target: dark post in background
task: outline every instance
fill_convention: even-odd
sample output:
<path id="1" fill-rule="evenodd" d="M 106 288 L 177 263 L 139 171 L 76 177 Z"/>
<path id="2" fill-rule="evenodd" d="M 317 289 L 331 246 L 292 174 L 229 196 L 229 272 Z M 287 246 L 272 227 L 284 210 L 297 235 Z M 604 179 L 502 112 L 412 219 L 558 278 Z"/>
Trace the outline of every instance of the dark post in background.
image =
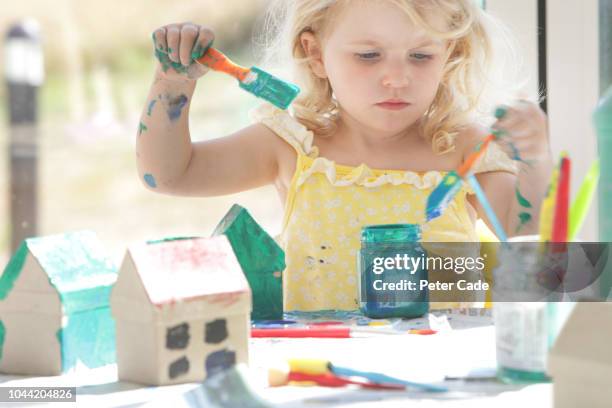
<path id="1" fill-rule="evenodd" d="M 31 19 L 11 25 L 5 37 L 5 77 L 7 88 L 10 124 L 9 154 L 10 172 L 10 189 L 9 193 L 11 228 L 11 254 L 15 251 L 24 238 L 35 236 L 37 231 L 37 130 L 38 108 L 38 92 L 44 78 L 43 58 L 38 25 Z"/>

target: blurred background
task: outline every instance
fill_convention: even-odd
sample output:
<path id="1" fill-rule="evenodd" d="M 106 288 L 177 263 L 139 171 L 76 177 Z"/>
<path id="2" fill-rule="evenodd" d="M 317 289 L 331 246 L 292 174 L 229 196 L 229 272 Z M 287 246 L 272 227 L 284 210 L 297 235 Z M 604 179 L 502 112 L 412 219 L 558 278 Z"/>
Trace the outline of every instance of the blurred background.
<path id="1" fill-rule="evenodd" d="M 120 261 L 128 243 L 174 236 L 208 236 L 233 203 L 237 203 L 247 208 L 259 223 L 273 236 L 280 232 L 282 207 L 272 186 L 235 195 L 215 198 L 172 197 L 153 193 L 144 188 L 137 176 L 134 147 L 139 121 L 155 66 L 150 35 L 157 27 L 173 22 L 190 21 L 212 27 L 216 33 L 215 45 L 241 64 L 250 67 L 262 58 L 261 30 L 269 0 L 132 0 L 126 1 L 114 0 L 21 0 L 0 2 L 0 63 L 4 72 L 0 87 L 0 265 L 3 270 L 11 251 L 11 197 L 16 192 L 24 198 L 18 207 L 24 214 L 13 224 L 24 233 L 33 230 L 33 224 L 22 220 L 29 214 L 36 214 L 35 235 L 46 235 L 86 229 L 96 232 L 115 261 Z M 477 0 L 488 11 L 508 24 L 516 36 L 522 51 L 524 77 L 529 79 L 528 95 L 543 89 L 547 97 L 541 106 L 548 111 L 553 154 L 556 158 L 562 149 L 570 152 L 573 167 L 572 185 L 577 187 L 596 154 L 596 140 L 592 124 L 592 114 L 600 95 L 612 82 L 612 0 L 513 0 Z M 225 75 L 212 72 L 200 80 L 191 106 L 190 125 L 194 141 L 220 137 L 250 124 L 248 111 L 261 102 L 237 87 L 235 80 Z M 26 75 L 35 85 L 16 90 L 18 94 L 38 93 L 37 112 L 21 114 L 37 116 L 36 126 L 11 126 L 9 91 L 8 77 L 22 70 L 6 58 L 10 55 L 21 57 L 31 51 L 18 50 L 23 44 L 7 36 L 13 24 L 26 18 L 35 20 L 38 25 L 44 63 L 44 79 L 34 71 Z M 595 207 L 588 218 L 581 239 L 594 240 L 598 233 Z M 10 183 L 11 167 L 18 176 Z"/>
<path id="2" fill-rule="evenodd" d="M 152 53 L 151 33 L 155 28 L 173 22 L 191 21 L 211 26 L 216 32 L 215 45 L 242 65 L 251 66 L 262 51 L 257 45 L 257 28 L 262 26 L 267 0 L 226 0 L 221 4 L 212 0 L 184 0 L 180 2 L 140 0 L 120 1 L 27 0 L 18 2 L 0 2 L 0 29 L 4 40 L 10 25 L 25 17 L 34 18 L 39 23 L 44 57 L 44 81 L 39 89 L 38 124 L 34 135 L 38 162 L 37 236 L 86 229 L 94 230 L 116 260 L 120 260 L 129 242 L 173 236 L 208 236 L 233 203 L 240 203 L 272 234 L 279 233 L 282 209 L 274 187 L 267 187 L 232 196 L 204 199 L 167 196 L 153 193 L 144 188 L 136 173 L 134 145 L 140 116 L 153 75 L 155 63 Z M 190 123 L 193 140 L 220 137 L 249 124 L 248 111 L 260 102 L 239 89 L 232 77 L 212 72 L 199 82 L 190 113 Z M 7 88 L 3 82 L 0 92 L 0 220 L 0 266 L 3 270 L 10 251 L 10 137 Z M 7 52 L 0 54 L 0 66 L 6 66 Z"/>

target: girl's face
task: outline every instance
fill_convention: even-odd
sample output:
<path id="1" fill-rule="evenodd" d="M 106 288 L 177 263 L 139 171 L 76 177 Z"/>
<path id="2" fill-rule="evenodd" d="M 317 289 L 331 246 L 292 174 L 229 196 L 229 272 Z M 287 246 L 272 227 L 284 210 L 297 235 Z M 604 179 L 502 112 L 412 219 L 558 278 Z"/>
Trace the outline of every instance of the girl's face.
<path id="1" fill-rule="evenodd" d="M 328 35 L 323 41 L 319 69 L 314 72 L 328 79 L 344 114 L 348 114 L 357 124 L 384 136 L 394 135 L 405 130 L 420 119 L 433 101 L 440 83 L 446 58 L 446 43 L 434 39 L 413 24 L 407 15 L 396 6 L 384 1 L 356 0 L 338 15 Z M 438 23 L 441 29 L 443 22 L 433 20 L 433 24 Z"/>

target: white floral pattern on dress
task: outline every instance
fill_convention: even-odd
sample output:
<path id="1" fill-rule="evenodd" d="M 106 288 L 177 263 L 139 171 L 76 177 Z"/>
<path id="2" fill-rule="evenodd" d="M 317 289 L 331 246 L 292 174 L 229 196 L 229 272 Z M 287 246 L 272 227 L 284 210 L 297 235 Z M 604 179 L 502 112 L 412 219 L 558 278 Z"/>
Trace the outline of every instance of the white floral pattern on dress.
<path id="1" fill-rule="evenodd" d="M 294 147 L 298 155 L 298 166 L 287 195 L 288 211 L 279 240 L 284 247 L 286 265 L 283 282 L 285 310 L 354 310 L 359 306 L 357 258 L 359 251 L 362 226 L 389 223 L 413 223 L 421 225 L 423 241 L 455 242 L 460 241 L 477 241 L 477 236 L 467 209 L 466 194 L 472 191 L 466 183 L 443 215 L 427 223 L 424 222 L 425 203 L 429 194 L 441 180 L 445 173 L 437 171 L 419 173 L 408 171 L 369 169 L 365 164 L 355 167 L 337 165 L 332 161 L 318 155 L 318 149 L 313 144 L 313 134 L 289 114 L 266 103 L 252 113 L 252 117 L 265 125 Z M 516 173 L 516 164 L 493 142 L 475 167 L 477 172 L 502 170 Z"/>

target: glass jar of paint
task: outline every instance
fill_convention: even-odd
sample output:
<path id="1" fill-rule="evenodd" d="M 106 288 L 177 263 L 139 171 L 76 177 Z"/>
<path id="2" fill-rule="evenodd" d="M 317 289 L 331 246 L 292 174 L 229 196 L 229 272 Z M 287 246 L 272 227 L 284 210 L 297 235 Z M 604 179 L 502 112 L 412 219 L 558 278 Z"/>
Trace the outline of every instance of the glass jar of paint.
<path id="1" fill-rule="evenodd" d="M 528 383 L 547 382 L 551 380 L 546 371 L 548 354 L 572 306 L 570 303 L 558 303 L 561 299 L 561 294 L 545 284 L 538 284 L 538 278 L 542 277 L 542 271 L 550 266 L 541 257 L 541 250 L 538 245 L 539 236 L 516 236 L 509 240 L 509 245 L 500 247 L 498 256 L 499 264 L 493 272 L 495 287 L 493 295 L 493 312 L 496 336 L 497 377 L 502 381 L 508 383 Z"/>
<path id="2" fill-rule="evenodd" d="M 422 260 L 425 256 L 425 252 L 419 242 L 421 238 L 421 230 L 419 224 L 389 224 L 365 226 L 361 231 L 361 248 L 358 255 L 360 309 L 366 316 L 374 318 L 401 317 L 418 317 L 427 313 L 429 309 L 429 294 L 427 288 L 420 289 L 421 280 L 427 281 L 428 275 L 426 268 L 419 265 L 415 268 L 411 258 Z"/>

